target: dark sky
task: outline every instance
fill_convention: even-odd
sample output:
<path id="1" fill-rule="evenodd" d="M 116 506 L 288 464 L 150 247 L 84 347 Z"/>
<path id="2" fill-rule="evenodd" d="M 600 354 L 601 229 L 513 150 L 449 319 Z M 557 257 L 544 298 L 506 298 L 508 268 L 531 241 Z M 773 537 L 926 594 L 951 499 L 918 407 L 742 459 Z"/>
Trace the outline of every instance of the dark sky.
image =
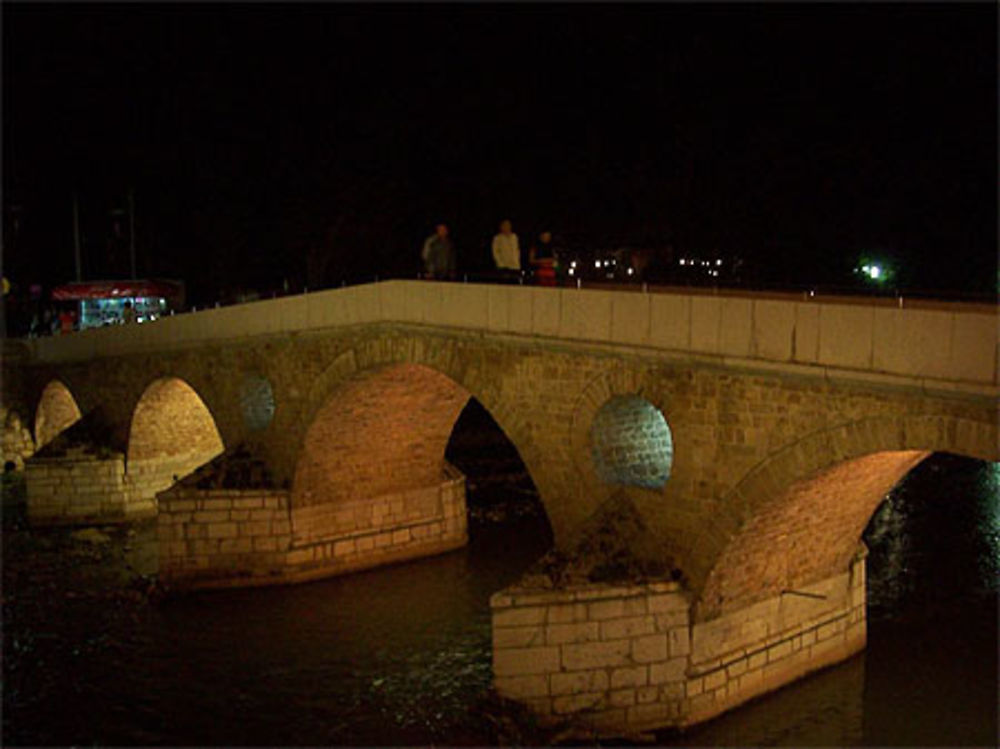
<path id="1" fill-rule="evenodd" d="M 632 4 L 600 5 L 176 4 L 43 5 L 3 3 L 3 172 L 6 274 L 58 282 L 72 277 L 71 194 L 79 191 L 88 275 L 108 275 L 109 210 L 123 208 L 129 187 L 135 191 L 140 273 L 184 278 L 196 289 L 322 277 L 324 281 L 416 273 L 420 243 L 439 219 L 452 225 L 462 268 L 484 268 L 498 219 L 510 216 L 523 239 L 548 226 L 575 247 L 673 244 L 682 251 L 718 251 L 744 256 L 766 282 L 831 283 L 865 251 L 896 258 L 901 282 L 924 288 L 995 289 L 997 249 L 997 13 L 995 4 Z M 11 206 L 19 206 L 19 234 L 11 239 Z"/>

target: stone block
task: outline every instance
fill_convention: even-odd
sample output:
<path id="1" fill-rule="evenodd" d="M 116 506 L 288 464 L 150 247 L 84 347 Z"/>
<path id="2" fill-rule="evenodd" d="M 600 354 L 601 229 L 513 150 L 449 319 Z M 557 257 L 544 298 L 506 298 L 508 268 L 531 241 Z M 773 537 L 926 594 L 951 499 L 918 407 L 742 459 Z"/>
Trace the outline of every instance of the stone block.
<path id="1" fill-rule="evenodd" d="M 757 299 L 753 303 L 753 339 L 756 357 L 781 362 L 791 360 L 793 332 L 795 327 L 795 304 L 787 301 Z"/>
<path id="2" fill-rule="evenodd" d="M 347 540 L 335 541 L 333 545 L 333 553 L 334 557 L 340 557 L 350 555 L 356 553 L 356 543 L 352 538 Z"/>
<path id="3" fill-rule="evenodd" d="M 660 698 L 660 688 L 656 686 L 646 686 L 644 687 L 639 687 L 636 691 L 637 704 L 647 704 L 655 702 Z"/>
<path id="4" fill-rule="evenodd" d="M 650 300 L 652 295 L 644 293 L 635 293 L 623 294 L 614 294 L 612 305 L 611 339 L 615 342 L 620 343 L 644 345 L 649 342 L 650 318 Z"/>
<path id="5" fill-rule="evenodd" d="M 569 670 L 578 670 L 625 665 L 629 665 L 630 640 L 617 640 L 609 642 L 602 642 L 567 644 L 562 646 L 562 666 Z"/>
<path id="6" fill-rule="evenodd" d="M 527 290 L 532 293 L 532 319 L 531 332 L 536 335 L 547 336 L 555 336 L 559 334 L 561 297 L 557 290 L 544 288 L 532 288 Z"/>
<path id="7" fill-rule="evenodd" d="M 238 534 L 238 525 L 229 521 L 221 523 L 211 523 L 206 525 L 207 531 L 208 538 L 235 538 Z"/>
<path id="8" fill-rule="evenodd" d="M 650 684 L 663 684 L 673 682 L 680 682 L 685 680 L 688 662 L 686 658 L 674 658 L 662 662 L 649 664 L 649 680 Z"/>
<path id="9" fill-rule="evenodd" d="M 612 689 L 616 689 L 642 686 L 648 684 L 648 670 L 646 666 L 636 666 L 612 669 L 610 683 Z"/>
<path id="10" fill-rule="evenodd" d="M 271 534 L 271 523 L 268 521 L 247 521 L 239 524 L 241 534 L 249 536 L 263 536 Z"/>
<path id="11" fill-rule="evenodd" d="M 608 705 L 611 707 L 627 707 L 636 703 L 636 689 L 627 688 L 612 691 L 608 693 Z"/>
<path id="12" fill-rule="evenodd" d="M 533 606 L 494 610 L 492 620 L 494 628 L 544 624 L 546 617 L 546 608 L 542 606 Z"/>
<path id="13" fill-rule="evenodd" d="M 715 690 L 720 686 L 726 683 L 728 678 L 725 669 L 720 668 L 707 674 L 705 674 L 703 678 L 705 691 L 710 692 Z"/>
<path id="14" fill-rule="evenodd" d="M 721 320 L 719 331 L 719 353 L 724 355 L 743 358 L 752 355 L 752 333 L 753 311 L 751 300 L 742 298 L 724 297 L 721 301 L 721 306 L 720 310 Z"/>
<path id="15" fill-rule="evenodd" d="M 550 688 L 553 696 L 569 695 L 598 692 L 608 690 L 609 680 L 607 672 L 601 669 L 582 671 L 553 673 L 550 678 Z"/>
<path id="16" fill-rule="evenodd" d="M 679 613 L 684 613 L 684 623 L 687 622 L 687 613 L 689 608 L 689 604 L 686 598 L 680 593 L 667 593 L 669 594 L 650 595 L 647 599 L 647 607 L 649 612 L 654 614 Z"/>
<path id="17" fill-rule="evenodd" d="M 252 547 L 254 551 L 277 551 L 279 548 L 278 540 L 272 537 L 252 537 Z"/>
<path id="18" fill-rule="evenodd" d="M 640 616 L 638 617 L 630 617 L 608 620 L 600 622 L 600 639 L 609 640 L 652 634 L 656 631 L 654 616 Z"/>
<path id="19" fill-rule="evenodd" d="M 310 563 L 314 560 L 315 550 L 311 547 L 306 548 L 290 550 L 287 554 L 286 559 L 288 565 L 293 566 Z"/>
<path id="20" fill-rule="evenodd" d="M 669 630 L 667 634 L 668 640 L 668 651 L 671 658 L 688 655 L 691 651 L 690 642 L 690 630 L 686 627 L 676 627 Z"/>
<path id="21" fill-rule="evenodd" d="M 505 648 L 518 648 L 545 645 L 545 629 L 540 626 L 527 626 L 525 627 L 494 627 L 492 634 L 493 646 L 498 649 Z"/>
<path id="22" fill-rule="evenodd" d="M 622 294 L 593 290 L 581 290 L 571 288 L 560 290 L 561 306 L 559 335 L 566 338 L 608 341 L 611 335 L 612 299 Z"/>
<path id="23" fill-rule="evenodd" d="M 659 634 L 638 637 L 631 639 L 632 647 L 632 657 L 636 662 L 643 663 L 647 663 L 666 660 L 668 651 L 666 635 Z"/>
<path id="24" fill-rule="evenodd" d="M 599 622 L 579 622 L 564 624 L 549 624 L 546 628 L 546 640 L 548 644 L 553 645 L 568 643 L 590 642 L 602 639 Z"/>
<path id="25" fill-rule="evenodd" d="M 548 607 L 548 616 L 547 621 L 551 624 L 556 624 L 586 621 L 588 620 L 588 615 L 587 604 L 583 603 L 571 603 L 567 604 L 553 604 Z"/>
<path id="26" fill-rule="evenodd" d="M 865 369 L 871 365 L 874 327 L 874 308 L 866 306 L 841 304 L 825 304 L 820 306 L 819 363 L 830 366 L 853 369 Z"/>
<path id="27" fill-rule="evenodd" d="M 559 671 L 560 659 L 558 647 L 534 647 L 530 648 L 516 648 L 494 649 L 493 656 L 493 663 L 494 673 L 498 676 L 511 676 L 555 673 Z"/>
<path id="28" fill-rule="evenodd" d="M 572 714 L 584 711 L 600 710 L 606 706 L 607 702 L 606 692 L 595 692 L 557 697 L 553 698 L 552 705 L 553 712 L 559 715 Z"/>
<path id="29" fill-rule="evenodd" d="M 650 294 L 650 329 L 649 338 L 650 344 L 664 349 L 683 350 L 689 348 L 691 333 L 691 296 L 676 294 Z"/>

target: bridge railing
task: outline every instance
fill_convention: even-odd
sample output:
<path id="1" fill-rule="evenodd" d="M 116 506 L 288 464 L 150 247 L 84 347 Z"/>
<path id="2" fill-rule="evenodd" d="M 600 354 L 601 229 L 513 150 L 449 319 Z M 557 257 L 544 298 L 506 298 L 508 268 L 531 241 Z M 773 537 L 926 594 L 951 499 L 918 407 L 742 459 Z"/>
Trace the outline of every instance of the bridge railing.
<path id="1" fill-rule="evenodd" d="M 478 331 L 556 341 L 642 348 L 733 363 L 809 367 L 919 380 L 996 387 L 998 364 L 998 319 L 996 306 L 943 303 L 919 307 L 854 299 L 843 301 L 796 295 L 753 292 L 712 293 L 702 289 L 656 289 L 657 293 L 641 293 L 641 289 L 588 289 L 418 281 L 387 281 L 211 309 L 136 325 L 94 329 L 59 337 L 35 339 L 30 342 L 35 360 L 64 361 L 159 350 L 270 335 L 379 323 L 405 324 Z"/>

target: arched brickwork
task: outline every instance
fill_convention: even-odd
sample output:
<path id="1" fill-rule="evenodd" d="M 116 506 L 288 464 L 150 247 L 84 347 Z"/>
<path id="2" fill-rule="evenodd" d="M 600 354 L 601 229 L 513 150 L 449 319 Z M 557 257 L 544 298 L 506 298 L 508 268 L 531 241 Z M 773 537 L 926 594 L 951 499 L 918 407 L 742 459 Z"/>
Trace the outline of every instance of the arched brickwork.
<path id="1" fill-rule="evenodd" d="M 398 364 L 361 372 L 348 379 L 330 395 L 307 430 L 302 452 L 296 469 L 291 500 L 293 508 L 349 502 L 439 484 L 443 479 L 445 449 L 455 421 L 468 400 L 470 393 L 449 378 L 425 366 L 413 364 Z"/>
<path id="2" fill-rule="evenodd" d="M 127 474 L 143 494 L 152 495 L 170 486 L 178 478 L 183 477 L 221 453 L 224 446 L 213 416 L 200 397 L 190 385 L 177 377 L 166 377 L 154 381 L 145 389 L 134 410 L 129 431 L 126 470 Z"/>
<path id="3" fill-rule="evenodd" d="M 38 449 L 53 440 L 56 436 L 81 418 L 82 414 L 72 394 L 66 386 L 59 380 L 51 380 L 42 392 L 36 412 L 35 421 L 35 443 Z"/>
<path id="4" fill-rule="evenodd" d="M 944 416 L 867 419 L 816 432 L 776 453 L 750 473 L 723 502 L 694 546 L 697 551 L 685 571 L 698 594 L 697 619 L 705 620 L 846 570 L 868 521 L 886 494 L 906 473 L 933 451 L 945 451 L 988 460 L 1000 459 L 996 424 Z"/>

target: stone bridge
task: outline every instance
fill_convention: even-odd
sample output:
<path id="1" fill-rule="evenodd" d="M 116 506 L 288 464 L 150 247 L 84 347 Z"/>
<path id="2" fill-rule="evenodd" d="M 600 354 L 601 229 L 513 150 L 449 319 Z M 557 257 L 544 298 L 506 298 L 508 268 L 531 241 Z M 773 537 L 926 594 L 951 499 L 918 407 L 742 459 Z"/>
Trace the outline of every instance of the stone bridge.
<path id="1" fill-rule="evenodd" d="M 4 363 L 5 449 L 26 456 L 29 517 L 35 523 L 103 521 L 158 512 L 161 578 L 175 586 L 255 585 L 308 579 L 451 549 L 466 542 L 464 480 L 443 458 L 453 425 L 470 396 L 479 400 L 515 445 L 537 488 L 559 548 L 570 553 L 611 514 L 627 514 L 639 529 L 630 551 L 676 573 L 647 581 L 546 583 L 535 577 L 494 596 L 494 666 L 498 691 L 528 704 L 547 722 L 570 717 L 604 734 L 696 722 L 864 648 L 865 636 L 862 530 L 890 487 L 933 450 L 997 461 L 998 320 L 996 307 L 772 295 L 584 290 L 393 281 L 180 315 L 150 323 L 29 341 Z"/>

